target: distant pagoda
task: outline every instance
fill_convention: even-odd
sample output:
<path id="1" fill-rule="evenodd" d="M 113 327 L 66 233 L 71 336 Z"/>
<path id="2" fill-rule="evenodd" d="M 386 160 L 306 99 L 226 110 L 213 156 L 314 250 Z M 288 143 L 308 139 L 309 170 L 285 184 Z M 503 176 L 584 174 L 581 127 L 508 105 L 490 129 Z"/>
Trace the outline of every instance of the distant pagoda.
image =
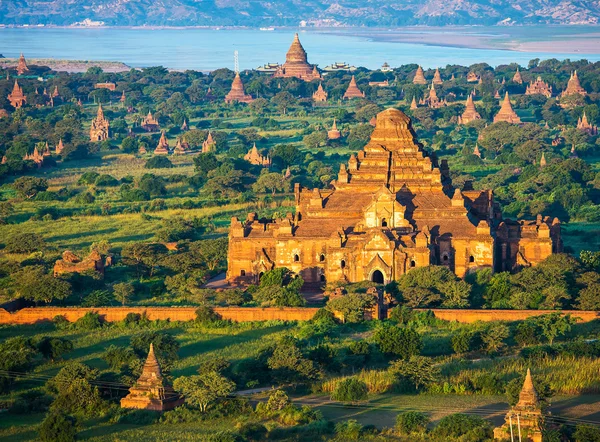
<path id="1" fill-rule="evenodd" d="M 25 57 L 24 57 L 23 53 L 21 53 L 16 70 L 18 75 L 23 75 L 24 73 L 29 71 L 29 69 L 26 63 Z"/>
<path id="2" fill-rule="evenodd" d="M 345 99 L 360 98 L 364 98 L 365 96 L 364 92 L 361 92 L 357 85 L 354 74 L 351 79 L 350 83 L 343 97 Z"/>
<path id="3" fill-rule="evenodd" d="M 328 97 L 328 93 L 326 92 L 322 86 L 322 83 L 319 83 L 319 86 L 316 92 L 312 94 L 313 101 L 318 102 L 326 102 Z"/>
<path id="4" fill-rule="evenodd" d="M 148 132 L 154 132 L 159 130 L 160 126 L 158 121 L 153 115 L 151 111 L 150 110 L 144 119 L 141 124 L 142 129 L 143 129 Z"/>
<path id="5" fill-rule="evenodd" d="M 545 152 L 542 152 L 542 154 L 540 160 L 540 168 L 542 168 L 546 167 L 547 163 L 547 162 L 545 158 Z"/>
<path id="6" fill-rule="evenodd" d="M 433 81 L 429 90 L 429 96 L 430 97 L 426 98 L 425 102 L 430 108 L 434 108 L 435 109 L 443 107 L 447 105 L 446 101 L 439 98 L 435 89 L 435 86 Z"/>
<path id="7" fill-rule="evenodd" d="M 202 147 L 202 153 L 206 153 L 215 151 L 216 149 L 216 143 L 213 138 L 211 132 L 209 132 L 206 140 L 203 142 Z"/>
<path id="8" fill-rule="evenodd" d="M 481 79 L 481 77 L 477 74 L 474 72 L 469 72 L 467 76 L 467 82 L 479 82 Z"/>
<path id="9" fill-rule="evenodd" d="M 415 84 L 419 84 L 423 85 L 427 84 L 427 81 L 424 75 L 424 72 L 421 66 L 418 66 L 417 70 L 413 79 L 413 83 Z"/>
<path id="10" fill-rule="evenodd" d="M 251 164 L 260 166 L 265 167 L 271 167 L 271 160 L 268 155 L 266 156 L 261 155 L 257 148 L 255 142 L 252 148 L 244 157 L 244 160 L 249 162 Z"/>
<path id="11" fill-rule="evenodd" d="M 598 134 L 598 127 L 595 125 L 591 124 L 588 120 L 586 113 L 584 112 L 582 116 L 578 119 L 577 128 L 578 129 L 587 133 L 591 136 L 599 135 Z"/>
<path id="12" fill-rule="evenodd" d="M 129 393 L 126 397 L 122 398 L 120 404 L 122 408 L 142 409 L 158 411 L 164 411 L 171 410 L 184 403 L 184 399 L 181 395 L 174 391 L 163 376 L 161 370 L 160 366 L 154 352 L 153 344 L 150 344 L 150 349 L 141 374 L 134 386 L 129 389 Z"/>
<path id="13" fill-rule="evenodd" d="M 548 98 L 552 97 L 552 87 L 542 80 L 541 76 L 538 76 L 535 82 L 529 84 L 526 89 L 525 95 L 542 95 Z"/>
<path id="14" fill-rule="evenodd" d="M 412 110 L 414 110 L 418 108 L 415 96 L 413 96 L 410 108 Z"/>
<path id="15" fill-rule="evenodd" d="M 286 55 L 286 62 L 282 65 L 278 67 L 274 74 L 275 77 L 291 78 L 293 77 L 301 79 L 305 81 L 319 80 L 323 79 L 315 66 L 310 65 L 307 60 L 307 55 L 300 41 L 297 33 L 296 33 L 293 41 Z"/>
<path id="16" fill-rule="evenodd" d="M 62 138 L 61 138 L 55 148 L 55 154 L 57 155 L 61 155 L 64 149 L 64 146 Z"/>
<path id="17" fill-rule="evenodd" d="M 514 75 L 512 81 L 518 84 L 523 84 L 523 79 L 519 70 L 519 68 L 518 66 L 516 72 Z"/>
<path id="18" fill-rule="evenodd" d="M 341 138 L 341 133 L 338 129 L 336 124 L 336 120 L 334 118 L 333 125 L 327 134 L 329 140 L 333 140 Z"/>
<path id="19" fill-rule="evenodd" d="M 105 118 L 102 107 L 100 102 L 98 109 L 96 118 L 92 120 L 90 128 L 90 141 L 94 142 L 97 141 L 103 141 L 109 139 L 109 127 L 110 127 L 108 119 Z"/>
<path id="20" fill-rule="evenodd" d="M 253 101 L 253 98 L 249 95 L 245 94 L 244 87 L 242 81 L 238 72 L 237 71 L 235 77 L 232 83 L 231 89 L 225 98 L 225 103 L 241 102 L 242 103 L 249 103 Z"/>
<path id="21" fill-rule="evenodd" d="M 173 151 L 173 154 L 177 155 L 181 155 L 185 154 L 189 151 L 190 147 L 188 143 L 187 143 L 185 139 L 181 137 L 177 139 L 177 142 L 175 147 Z"/>
<path id="22" fill-rule="evenodd" d="M 439 85 L 443 84 L 443 81 L 440 74 L 439 69 L 440 68 L 436 68 L 436 70 L 432 81 L 433 81 L 434 84 Z"/>
<path id="23" fill-rule="evenodd" d="M 458 119 L 458 124 L 467 124 L 473 121 L 481 119 L 480 115 L 477 111 L 473 100 L 472 95 L 469 94 L 466 101 L 465 110 L 462 115 Z"/>
<path id="24" fill-rule="evenodd" d="M 59 91 L 58 90 L 58 86 L 55 85 L 53 92 L 51 96 L 51 97 L 55 99 L 60 97 Z"/>
<path id="25" fill-rule="evenodd" d="M 511 439 L 511 434 L 518 435 L 518 440 L 525 442 L 542 442 L 542 435 L 541 430 L 543 426 L 543 422 L 542 409 L 537 391 L 534 386 L 530 370 L 528 369 L 522 389 L 520 393 L 518 402 L 507 414 L 505 418 L 505 423 L 500 427 L 494 429 L 494 439 L 501 440 Z"/>
<path id="26" fill-rule="evenodd" d="M 17 80 L 16 79 L 12 91 L 7 97 L 11 105 L 16 109 L 21 108 L 25 104 L 27 100 L 25 95 Z"/>
<path id="27" fill-rule="evenodd" d="M 476 145 L 474 149 L 473 154 L 474 155 L 480 158 L 482 157 L 482 155 L 479 148 L 477 142 Z"/>
<path id="28" fill-rule="evenodd" d="M 122 103 L 125 103 L 126 99 L 126 95 L 124 90 L 123 89 L 122 94 L 119 101 Z"/>
<path id="29" fill-rule="evenodd" d="M 585 96 L 587 95 L 587 93 L 580 83 L 578 76 L 577 71 L 573 72 L 568 82 L 567 88 L 563 91 L 562 96 L 578 95 Z"/>
<path id="30" fill-rule="evenodd" d="M 32 154 L 26 154 L 23 158 L 24 161 L 33 161 L 37 166 L 39 168 L 41 167 L 44 161 L 44 156 L 39 150 L 37 146 L 36 145 Z"/>
<path id="31" fill-rule="evenodd" d="M 502 121 L 507 122 L 513 124 L 520 124 L 521 120 L 520 119 L 513 109 L 510 101 L 508 92 L 506 92 L 505 97 L 501 105 L 501 108 L 494 118 L 493 123 Z"/>
<path id="32" fill-rule="evenodd" d="M 189 126 L 186 119 L 184 118 L 182 125 L 181 125 L 180 129 L 182 132 L 187 131 L 189 130 Z"/>
<path id="33" fill-rule="evenodd" d="M 168 155 L 169 153 L 169 145 L 164 130 L 163 130 L 157 146 L 154 151 L 155 156 L 156 155 Z"/>

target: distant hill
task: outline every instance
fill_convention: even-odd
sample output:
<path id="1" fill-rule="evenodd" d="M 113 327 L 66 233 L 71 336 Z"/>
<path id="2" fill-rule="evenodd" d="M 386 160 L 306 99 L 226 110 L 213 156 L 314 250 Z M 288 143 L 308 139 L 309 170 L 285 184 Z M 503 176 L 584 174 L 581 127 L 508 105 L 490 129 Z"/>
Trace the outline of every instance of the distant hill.
<path id="1" fill-rule="evenodd" d="M 404 0 L 400 1 L 380 0 L 286 0 L 268 1 L 246 0 L 56 0 L 50 1 L 28 0 L 6 0 L 0 2 L 0 24 L 39 24 L 68 25 L 86 20 L 101 21 L 110 26 L 137 26 L 142 25 L 161 26 L 297 26 L 301 20 L 316 25 L 336 24 L 358 26 L 450 25 L 543 24 L 598 24 L 600 17 L 600 1 L 588 0 Z"/>

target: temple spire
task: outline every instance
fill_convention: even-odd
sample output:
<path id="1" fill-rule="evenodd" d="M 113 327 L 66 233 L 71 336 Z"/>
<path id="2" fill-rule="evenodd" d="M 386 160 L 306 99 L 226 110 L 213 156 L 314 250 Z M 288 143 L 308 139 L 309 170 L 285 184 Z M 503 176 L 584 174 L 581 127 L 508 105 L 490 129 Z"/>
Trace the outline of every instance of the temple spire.
<path id="1" fill-rule="evenodd" d="M 510 123 L 517 124 L 521 123 L 521 121 L 517 114 L 514 111 L 511 104 L 508 92 L 506 92 L 504 99 L 501 105 L 501 108 L 497 115 L 494 118 L 494 123 L 502 121 Z"/>

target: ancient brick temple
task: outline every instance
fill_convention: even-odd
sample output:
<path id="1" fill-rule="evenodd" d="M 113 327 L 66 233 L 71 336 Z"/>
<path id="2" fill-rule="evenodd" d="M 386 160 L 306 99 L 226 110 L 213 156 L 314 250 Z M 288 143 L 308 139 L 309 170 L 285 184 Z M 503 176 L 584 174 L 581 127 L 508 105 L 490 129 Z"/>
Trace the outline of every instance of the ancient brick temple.
<path id="1" fill-rule="evenodd" d="M 53 270 L 54 276 L 70 273 L 80 273 L 89 271 L 93 271 L 104 275 L 104 263 L 101 254 L 94 249 L 86 258 L 82 259 L 70 251 L 63 252 L 62 259 L 56 260 Z"/>
<path id="2" fill-rule="evenodd" d="M 461 277 L 471 270 L 488 267 L 496 270 L 511 269 L 519 265 L 534 265 L 560 249 L 560 225 L 557 220 L 541 219 L 527 223 L 502 221 L 500 210 L 491 191 L 459 190 L 452 187 L 447 162 L 440 164 L 423 150 L 412 128 L 410 118 L 397 109 L 388 109 L 378 114 L 370 142 L 356 155 L 352 155 L 347 164 L 341 164 L 338 176 L 329 189 L 306 190 L 297 184 L 295 188 L 296 212 L 280 219 L 261 219 L 253 212 L 243 222 L 234 217 L 230 226 L 227 279 L 232 283 L 257 281 L 261 274 L 276 267 L 286 267 L 302 276 L 308 284 L 320 284 L 326 281 L 340 281 L 357 282 L 367 280 L 383 283 L 391 281 L 414 268 L 433 264 L 446 266 Z"/>
<path id="3" fill-rule="evenodd" d="M 286 61 L 283 65 L 279 66 L 274 74 L 275 77 L 281 77 L 288 78 L 295 77 L 306 81 L 321 80 L 322 78 L 316 67 L 309 64 L 307 60 L 307 55 L 300 41 L 297 33 L 296 33 L 293 41 L 286 55 Z"/>
<path id="4" fill-rule="evenodd" d="M 120 403 L 122 408 L 144 409 L 158 411 L 166 411 L 171 410 L 184 403 L 184 398 L 171 387 L 163 377 L 160 366 L 154 352 L 153 345 L 150 343 L 150 349 L 141 374 L 134 386 L 130 388 L 129 393 L 126 397 L 122 398 Z"/>
<path id="5" fill-rule="evenodd" d="M 252 148 L 244 157 L 244 160 L 249 162 L 250 164 L 257 165 L 265 167 L 271 167 L 271 160 L 268 155 L 264 156 L 259 152 L 257 148 L 255 142 Z"/>
<path id="6" fill-rule="evenodd" d="M 24 55 L 21 53 L 16 70 L 18 75 L 22 75 L 26 72 L 29 71 Z"/>
<path id="7" fill-rule="evenodd" d="M 213 138 L 211 132 L 209 132 L 206 140 L 203 142 L 202 147 L 202 153 L 205 153 L 212 152 L 216 151 L 216 143 Z"/>
<path id="8" fill-rule="evenodd" d="M 328 93 L 323 89 L 322 84 L 323 83 L 319 83 L 319 86 L 316 92 L 312 94 L 313 101 L 318 102 L 326 102 L 328 97 Z"/>
<path id="9" fill-rule="evenodd" d="M 541 406 L 538 395 L 533 383 L 530 370 L 528 369 L 522 389 L 519 395 L 519 401 L 506 415 L 504 425 L 494 429 L 494 438 L 498 440 L 511 440 L 511 433 L 514 439 L 525 442 L 542 442 L 542 437 L 541 428 L 543 424 L 543 419 Z"/>
<path id="10" fill-rule="evenodd" d="M 438 97 L 437 92 L 436 92 L 434 83 L 432 82 L 431 86 L 429 89 L 429 96 L 424 100 L 424 104 L 425 104 L 431 108 L 439 108 L 443 107 L 447 105 L 446 100 L 442 100 Z"/>
<path id="11" fill-rule="evenodd" d="M 536 94 L 542 95 L 548 98 L 552 97 L 552 87 L 542 80 L 541 76 L 538 76 L 535 82 L 531 83 L 527 86 L 525 94 L 528 95 L 538 95 Z"/>
<path id="12" fill-rule="evenodd" d="M 153 115 L 151 111 L 150 110 L 144 119 L 141 124 L 141 126 L 145 131 L 150 132 L 158 131 L 160 127 L 160 125 L 158 121 Z"/>
<path id="13" fill-rule="evenodd" d="M 580 83 L 578 76 L 577 71 L 574 71 L 569 80 L 567 86 L 567 88 L 563 91 L 562 96 L 576 95 L 580 95 L 584 96 L 588 94 L 587 93 Z"/>
<path id="14" fill-rule="evenodd" d="M 97 114 L 96 118 L 92 120 L 90 128 L 90 141 L 103 141 L 109 138 L 109 121 L 105 117 L 103 111 L 101 103 L 98 108 Z"/>
<path id="15" fill-rule="evenodd" d="M 584 112 L 582 116 L 578 119 L 577 128 L 578 129 L 587 133 L 591 136 L 594 136 L 598 134 L 598 127 L 595 125 L 591 124 L 588 120 L 586 113 Z"/>
<path id="16" fill-rule="evenodd" d="M 473 121 L 481 119 L 480 115 L 477 111 L 471 94 L 469 94 L 465 106 L 465 110 L 462 115 L 458 117 L 458 124 L 467 124 Z"/>
<path id="17" fill-rule="evenodd" d="M 350 82 L 348 87 L 343 97 L 345 99 L 359 98 L 363 98 L 365 97 L 365 93 L 360 91 L 360 90 L 357 85 L 355 78 L 355 76 L 353 75 Z"/>
<path id="18" fill-rule="evenodd" d="M 494 118 L 493 123 L 502 121 L 514 124 L 520 124 L 521 122 L 520 118 L 514 111 L 511 104 L 508 92 L 506 92 L 505 97 L 501 105 L 501 108 Z"/>
<path id="19" fill-rule="evenodd" d="M 25 104 L 27 100 L 24 94 L 22 89 L 16 79 L 12 91 L 7 97 L 12 106 L 17 109 L 21 107 Z"/>
<path id="20" fill-rule="evenodd" d="M 419 84 L 423 85 L 427 84 L 427 81 L 424 75 L 424 72 L 421 66 L 418 66 L 418 68 L 413 79 L 413 83 L 415 84 Z"/>
<path id="21" fill-rule="evenodd" d="M 231 89 L 225 98 L 225 103 L 240 102 L 245 103 L 249 103 L 253 101 L 252 96 L 245 93 L 244 87 L 241 79 L 239 73 L 236 72 L 235 78 L 232 83 Z"/>
<path id="22" fill-rule="evenodd" d="M 432 81 L 434 85 L 435 84 L 439 85 L 443 84 L 443 79 L 442 81 L 441 75 L 438 68 L 437 67 Z"/>
<path id="23" fill-rule="evenodd" d="M 155 147 L 154 154 L 157 155 L 168 155 L 169 153 L 169 147 L 168 140 L 166 136 L 165 131 L 163 130 L 160 138 L 156 148 Z"/>
<path id="24" fill-rule="evenodd" d="M 518 84 L 523 84 L 523 79 L 518 67 L 512 79 L 513 81 L 514 82 Z"/>
<path id="25" fill-rule="evenodd" d="M 190 151 L 190 147 L 185 138 L 179 137 L 177 140 L 176 145 L 173 151 L 173 154 L 178 155 L 182 155 L 187 153 Z"/>
<path id="26" fill-rule="evenodd" d="M 337 126 L 336 121 L 334 118 L 333 124 L 330 130 L 328 130 L 327 135 L 327 136 L 329 140 L 335 140 L 341 138 L 341 133 L 338 129 Z"/>

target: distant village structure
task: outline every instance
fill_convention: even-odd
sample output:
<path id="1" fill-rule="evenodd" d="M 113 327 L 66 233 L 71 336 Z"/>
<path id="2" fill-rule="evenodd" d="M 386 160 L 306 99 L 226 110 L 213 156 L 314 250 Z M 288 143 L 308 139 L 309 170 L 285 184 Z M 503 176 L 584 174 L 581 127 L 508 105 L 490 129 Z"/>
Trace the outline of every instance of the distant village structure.
<path id="1" fill-rule="evenodd" d="M 107 140 L 109 137 L 109 131 L 110 125 L 108 119 L 105 118 L 101 103 L 99 105 L 96 118 L 92 120 L 90 128 L 90 141 L 94 142 Z"/>
<path id="2" fill-rule="evenodd" d="M 560 221 L 540 216 L 534 221 L 505 221 L 491 191 L 461 190 L 452 187 L 447 162 L 439 162 L 423 150 L 413 131 L 410 118 L 397 109 L 388 109 L 378 114 L 370 142 L 356 155 L 352 154 L 347 164 L 341 164 L 337 179 L 330 189 L 305 189 L 296 183 L 295 190 L 296 212 L 279 219 L 261 220 L 256 213 L 250 213 L 244 221 L 232 217 L 229 235 L 227 280 L 231 283 L 256 283 L 263 273 L 276 267 L 286 267 L 302 276 L 307 285 L 337 281 L 358 282 L 367 280 L 386 284 L 412 269 L 433 264 L 446 266 L 460 277 L 475 269 L 488 268 L 498 271 L 510 270 L 516 267 L 535 265 L 550 255 L 561 251 Z"/>
<path id="3" fill-rule="evenodd" d="M 427 84 L 427 81 L 424 75 L 424 72 L 421 66 L 418 66 L 417 70 L 413 79 L 413 83 L 423 85 Z"/>
<path id="4" fill-rule="evenodd" d="M 307 54 L 300 41 L 297 33 L 296 33 L 293 41 L 286 55 L 286 62 L 282 65 L 278 67 L 274 74 L 275 77 L 290 78 L 298 78 L 305 81 L 322 80 L 322 75 L 318 72 L 317 67 L 309 64 L 307 58 Z"/>

